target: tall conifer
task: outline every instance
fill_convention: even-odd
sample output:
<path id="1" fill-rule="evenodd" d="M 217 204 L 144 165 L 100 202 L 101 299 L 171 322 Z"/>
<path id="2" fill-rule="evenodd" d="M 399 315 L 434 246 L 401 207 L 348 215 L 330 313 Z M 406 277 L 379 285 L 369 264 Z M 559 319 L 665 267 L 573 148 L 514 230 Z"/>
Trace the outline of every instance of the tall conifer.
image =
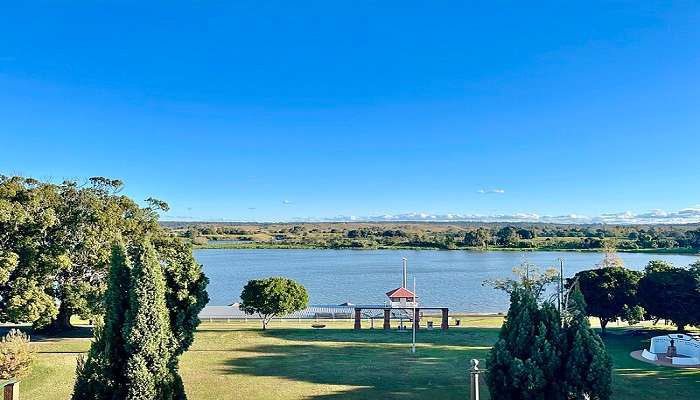
<path id="1" fill-rule="evenodd" d="M 98 329 L 87 358 L 79 361 L 73 400 L 178 400 L 186 398 L 183 385 L 177 371 L 177 355 L 189 345 L 180 344 L 172 332 L 169 312 L 166 301 L 165 277 L 156 252 L 148 239 L 130 248 L 129 258 L 123 245 L 114 245 L 106 298 L 106 310 L 104 326 Z M 133 260 L 132 267 L 128 259 Z"/>
<path id="2" fill-rule="evenodd" d="M 558 314 L 554 308 L 549 306 L 540 309 L 534 296 L 528 289 L 517 288 L 511 292 L 511 305 L 497 342 L 490 353 L 487 361 L 489 372 L 487 376 L 487 382 L 493 398 L 504 399 L 557 399 L 560 391 L 557 385 L 557 376 L 560 372 L 561 336 Z"/>
<path id="3" fill-rule="evenodd" d="M 104 324 L 96 327 L 94 340 L 89 351 L 87 359 L 79 360 L 73 399 L 125 399 L 124 376 L 127 355 L 124 348 L 124 342 L 121 329 L 125 313 L 128 308 L 128 289 L 130 285 L 130 267 L 124 246 L 120 243 L 113 246 L 112 251 L 107 290 L 105 296 L 105 306 L 106 310 Z"/>
<path id="4" fill-rule="evenodd" d="M 611 397 L 611 381 L 612 361 L 606 350 L 605 346 L 599 335 L 592 330 L 586 312 L 586 306 L 584 298 L 577 284 L 570 295 L 569 300 L 568 316 L 565 324 L 567 353 L 564 365 L 566 388 L 569 398 L 575 399 L 606 400 Z"/>
<path id="5" fill-rule="evenodd" d="M 577 285 L 569 296 L 569 303 L 563 319 L 559 311 L 548 301 L 539 306 L 534 291 L 517 282 L 512 287 L 510 307 L 496 343 L 490 352 L 487 361 L 488 372 L 486 379 L 492 398 L 502 400 L 571 400 L 575 399 L 608 400 L 611 394 L 611 360 L 600 337 L 591 329 L 585 310 L 585 301 Z"/>
<path id="6" fill-rule="evenodd" d="M 180 385 L 177 376 L 175 352 L 176 346 L 171 329 L 165 295 L 165 282 L 162 269 L 155 251 L 149 240 L 135 248 L 129 293 L 129 308 L 126 314 L 122 331 L 125 341 L 125 350 L 129 354 L 126 366 L 127 398 L 136 400 L 169 399 L 184 397 L 184 392 L 179 397 L 177 393 Z"/>

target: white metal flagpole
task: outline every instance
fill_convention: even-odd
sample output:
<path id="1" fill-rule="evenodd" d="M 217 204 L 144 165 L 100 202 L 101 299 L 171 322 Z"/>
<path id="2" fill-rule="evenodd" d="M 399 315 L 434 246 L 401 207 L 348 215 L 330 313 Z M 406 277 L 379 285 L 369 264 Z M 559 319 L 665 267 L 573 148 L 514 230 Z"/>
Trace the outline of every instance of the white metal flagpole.
<path id="1" fill-rule="evenodd" d="M 412 353 L 416 353 L 416 318 L 417 320 L 416 311 L 416 303 L 417 299 L 416 288 L 416 280 L 414 275 L 413 290 L 414 297 L 413 300 L 413 322 L 412 343 Z"/>

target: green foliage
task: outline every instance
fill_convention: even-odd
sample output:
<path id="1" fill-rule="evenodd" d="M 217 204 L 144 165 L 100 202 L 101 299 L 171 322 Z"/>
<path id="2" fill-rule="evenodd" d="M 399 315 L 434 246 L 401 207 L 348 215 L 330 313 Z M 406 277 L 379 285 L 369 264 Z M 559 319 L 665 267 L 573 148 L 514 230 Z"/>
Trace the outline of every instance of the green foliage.
<path id="1" fill-rule="evenodd" d="M 176 234 L 191 240 L 197 238 L 197 246 L 211 248 L 382 248 L 482 249 L 494 243 L 498 247 L 556 250 L 607 250 L 611 247 L 627 251 L 675 252 L 692 253 L 700 249 L 700 230 L 697 225 L 628 226 L 532 223 L 513 223 L 509 224 L 464 222 L 399 222 L 305 223 L 298 225 L 272 224 L 196 223 L 171 222 L 166 224 Z M 217 240 L 236 240 L 236 243 L 216 243 Z M 500 240 L 496 235 L 500 232 Z"/>
<path id="2" fill-rule="evenodd" d="M 115 246 L 112 253 L 104 328 L 99 330 L 86 359 L 78 363 L 73 399 L 146 399 L 150 400 L 185 399 L 184 387 L 177 371 L 177 355 L 190 345 L 177 342 L 179 338 L 173 332 L 172 326 L 178 326 L 172 322 L 166 296 L 166 277 L 158 254 L 148 239 L 130 249 L 128 257 L 123 246 Z M 194 328 L 184 336 L 191 339 Z M 133 266 L 129 265 L 129 259 L 133 260 Z"/>
<path id="3" fill-rule="evenodd" d="M 565 337 L 564 341 L 565 349 L 565 360 L 563 364 L 565 389 L 569 398 L 576 399 L 606 400 L 610 398 L 611 392 L 612 361 L 605 348 L 603 341 L 590 327 L 586 311 L 586 304 L 582 293 L 576 284 L 568 299 L 568 308 L 564 326 Z"/>
<path id="4" fill-rule="evenodd" d="M 125 350 L 128 355 L 126 373 L 127 399 L 172 399 L 186 397 L 177 373 L 177 359 L 175 355 L 176 344 L 170 326 L 170 319 L 166 301 L 164 275 L 155 248 L 147 242 L 134 249 L 133 256 L 134 264 L 131 275 L 131 284 L 128 292 L 129 302 L 122 329 Z"/>
<path id="5" fill-rule="evenodd" d="M 687 233 L 688 241 L 689 246 L 696 249 L 700 249 L 700 229 L 695 229 L 697 230 L 690 231 Z"/>
<path id="6" fill-rule="evenodd" d="M 194 259 L 190 246 L 185 242 L 177 238 L 166 236 L 160 236 L 153 239 L 159 259 L 164 268 L 164 273 L 166 284 L 166 302 L 170 314 L 171 328 L 176 341 L 176 354 L 179 355 L 189 348 L 192 343 L 195 331 L 200 322 L 198 315 L 204 306 L 208 303 L 209 299 L 206 289 L 209 281 L 201 271 L 201 267 Z"/>
<path id="7" fill-rule="evenodd" d="M 520 399 L 537 399 L 560 400 L 585 398 L 604 400 L 610 397 L 612 362 L 599 336 L 590 328 L 585 312 L 585 304 L 579 290 L 575 289 L 569 299 L 570 306 L 567 310 L 566 318 L 562 318 L 558 310 L 549 302 L 539 305 L 531 290 L 518 285 L 511 292 L 511 304 L 497 341 L 487 357 L 488 368 L 487 381 L 492 398 L 513 400 Z"/>
<path id="8" fill-rule="evenodd" d="M 81 357 L 78 362 L 74 394 L 74 399 L 108 399 L 111 393 L 115 399 L 125 398 L 126 392 L 121 382 L 125 382 L 125 368 L 128 357 L 124 346 L 125 342 L 122 331 L 125 320 L 125 313 L 129 308 L 129 298 L 128 294 L 131 283 L 131 268 L 124 245 L 113 245 L 108 281 L 108 285 L 105 297 L 106 309 L 104 325 L 98 325 L 95 329 L 95 336 L 86 360 Z"/>
<path id="9" fill-rule="evenodd" d="M 507 226 L 500 229 L 496 234 L 497 240 L 497 244 L 506 247 L 513 247 L 517 245 L 519 241 L 520 237 L 518 234 L 518 230 L 514 227 L 510 226 Z"/>
<path id="10" fill-rule="evenodd" d="M 112 366 L 111 362 L 105 353 L 106 342 L 103 338 L 102 326 L 96 325 L 94 332 L 94 337 L 86 357 L 79 356 L 77 360 L 76 373 L 76 378 L 74 383 L 72 399 L 79 400 L 103 400 L 110 399 L 110 393 L 114 393 L 114 399 L 123 399 L 124 395 L 115 387 L 117 383 L 108 375 L 111 368 L 115 369 L 120 368 L 122 364 Z"/>
<path id="11" fill-rule="evenodd" d="M 533 264 L 525 261 L 520 265 L 512 269 L 517 278 L 490 279 L 483 282 L 484 285 L 489 285 L 496 289 L 505 291 L 510 294 L 519 289 L 523 289 L 531 293 L 539 301 L 547 286 L 559 280 L 559 273 L 556 269 L 548 268 L 544 272 L 540 272 L 539 268 Z"/>
<path id="12" fill-rule="evenodd" d="M 630 322 L 636 322 L 639 312 L 636 308 L 638 304 L 637 297 L 637 284 L 642 276 L 642 272 L 616 267 L 605 267 L 578 272 L 573 278 L 568 280 L 569 288 L 577 281 L 587 305 L 588 315 L 598 317 L 604 334 L 608 322 L 621 318 L 626 319 Z"/>
<path id="13" fill-rule="evenodd" d="M 472 247 L 486 247 L 491 242 L 492 238 L 491 232 L 484 228 L 480 227 L 475 230 L 471 230 L 466 232 L 463 243 L 467 246 Z"/>
<path id="14" fill-rule="evenodd" d="M 240 296 L 242 301 L 239 308 L 248 314 L 257 314 L 262 318 L 263 329 L 266 329 L 267 323 L 275 316 L 280 316 L 304 309 L 308 303 L 308 294 L 304 286 L 290 279 L 281 277 L 271 277 L 271 278 L 252 280 L 246 284 Z"/>
<path id="15" fill-rule="evenodd" d="M 6 380 L 12 378 L 20 379 L 28 375 L 32 364 L 35 358 L 34 354 L 30 346 L 30 337 L 16 329 L 11 329 L 7 335 L 0 339 L 0 380 Z"/>
<path id="16" fill-rule="evenodd" d="M 531 229 L 521 228 L 517 230 L 517 235 L 518 235 L 520 239 L 524 239 L 527 240 L 535 238 L 536 234 L 534 230 Z"/>
<path id="17" fill-rule="evenodd" d="M 688 325 L 700 325 L 700 266 L 696 264 L 688 268 L 676 267 L 669 263 L 657 260 L 649 263 L 645 269 L 645 275 L 640 279 L 638 287 L 638 294 L 640 302 L 648 313 L 655 318 L 671 320 L 681 331 Z"/>
<path id="18" fill-rule="evenodd" d="M 0 321 L 30 322 L 37 328 L 49 327 L 63 329 L 70 327 L 70 317 L 76 314 L 87 319 L 95 319 L 104 312 L 104 294 L 112 244 L 116 241 L 138 242 L 147 236 L 152 237 L 167 273 L 179 284 L 167 288 L 168 303 L 185 309 L 169 308 L 172 313 L 183 313 L 190 319 L 193 310 L 206 304 L 205 280 L 198 266 L 182 261 L 192 255 L 189 247 L 170 237 L 169 233 L 159 226 L 157 210 L 167 208 L 167 204 L 153 198 L 148 201 L 150 207 L 142 208 L 129 198 L 118 194 L 122 186 L 122 181 L 98 177 L 90 179 L 90 183 L 84 186 L 68 181 L 61 184 L 44 183 L 30 178 L 0 176 Z"/>
<path id="19" fill-rule="evenodd" d="M 489 354 L 487 361 L 488 368 L 487 381 L 492 398 L 501 399 L 535 399 L 542 398 L 555 399 L 560 397 L 546 397 L 558 392 L 559 383 L 556 379 L 561 363 L 559 320 L 556 315 L 552 318 L 551 307 L 540 309 L 532 293 L 522 288 L 517 288 L 511 292 L 511 304 L 505 321 L 501 329 L 498 340 Z"/>

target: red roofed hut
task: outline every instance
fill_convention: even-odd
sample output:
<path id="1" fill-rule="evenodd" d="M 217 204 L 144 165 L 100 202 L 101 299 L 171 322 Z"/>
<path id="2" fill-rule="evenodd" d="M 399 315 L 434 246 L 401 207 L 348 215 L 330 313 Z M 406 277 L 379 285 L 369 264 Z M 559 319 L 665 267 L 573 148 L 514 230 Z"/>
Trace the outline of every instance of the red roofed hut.
<path id="1" fill-rule="evenodd" d="M 415 294 L 411 291 L 404 287 L 400 287 L 386 293 L 390 300 L 391 307 L 399 307 L 403 308 L 408 307 L 413 307 L 417 305 L 417 300 Z"/>

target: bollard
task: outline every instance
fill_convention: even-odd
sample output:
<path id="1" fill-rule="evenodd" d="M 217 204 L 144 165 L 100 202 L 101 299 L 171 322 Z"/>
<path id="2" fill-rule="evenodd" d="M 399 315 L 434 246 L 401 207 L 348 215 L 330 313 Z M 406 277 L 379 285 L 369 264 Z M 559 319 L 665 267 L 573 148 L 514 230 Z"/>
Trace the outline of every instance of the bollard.
<path id="1" fill-rule="evenodd" d="M 480 396 L 479 385 L 479 377 L 480 371 L 478 367 L 479 361 L 478 359 L 471 359 L 470 378 L 470 400 L 479 400 Z"/>

